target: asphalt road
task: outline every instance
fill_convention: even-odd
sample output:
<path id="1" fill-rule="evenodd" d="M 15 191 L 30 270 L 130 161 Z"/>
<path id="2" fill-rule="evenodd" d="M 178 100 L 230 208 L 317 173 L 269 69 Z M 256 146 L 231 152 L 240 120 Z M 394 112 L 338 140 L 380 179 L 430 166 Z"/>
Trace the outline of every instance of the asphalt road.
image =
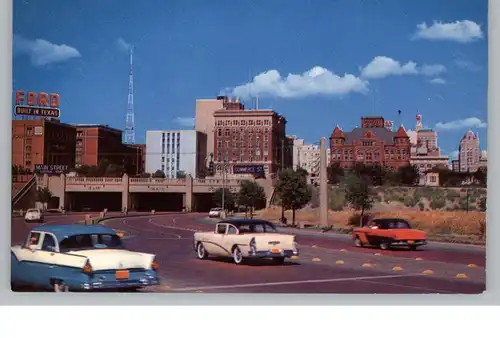
<path id="1" fill-rule="evenodd" d="M 385 251 L 374 249 L 353 247 L 348 236 L 332 234 L 319 234 L 299 230 L 297 236 L 300 249 L 300 258 L 291 260 L 280 266 L 264 261 L 236 267 L 229 259 L 211 259 L 204 261 L 198 260 L 192 246 L 193 232 L 199 230 L 213 230 L 213 223 L 204 219 L 205 215 L 197 214 L 168 214 L 107 220 L 105 225 L 129 232 L 131 236 L 125 240 L 127 247 L 133 250 L 155 253 L 160 263 L 160 276 L 163 284 L 148 290 L 155 292 L 251 293 L 396 293 L 460 293 L 471 294 L 482 293 L 485 289 L 485 249 L 481 247 L 433 243 L 416 251 L 395 250 Z"/>

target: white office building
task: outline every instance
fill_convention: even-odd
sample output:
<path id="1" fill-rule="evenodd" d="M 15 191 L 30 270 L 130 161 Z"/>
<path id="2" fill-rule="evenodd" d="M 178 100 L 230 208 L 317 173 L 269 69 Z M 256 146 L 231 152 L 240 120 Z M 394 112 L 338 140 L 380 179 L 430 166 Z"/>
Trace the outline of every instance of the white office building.
<path id="1" fill-rule="evenodd" d="M 194 130 L 156 130 L 146 132 L 146 172 L 153 174 L 158 170 L 164 172 L 167 178 L 176 178 L 178 173 L 182 172 L 186 175 L 197 177 L 200 170 L 205 164 L 206 158 L 206 137 L 204 134 Z"/>

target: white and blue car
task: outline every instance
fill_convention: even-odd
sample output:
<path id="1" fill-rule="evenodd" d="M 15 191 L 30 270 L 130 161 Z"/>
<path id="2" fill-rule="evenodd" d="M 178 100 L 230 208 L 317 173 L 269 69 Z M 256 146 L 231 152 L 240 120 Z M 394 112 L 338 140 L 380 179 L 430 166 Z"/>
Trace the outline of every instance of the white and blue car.
<path id="1" fill-rule="evenodd" d="M 105 291 L 138 289 L 159 284 L 157 273 L 158 265 L 154 254 L 135 252 L 125 249 L 122 240 L 112 229 L 97 225 L 70 225 L 43 225 L 32 228 L 24 244 L 11 247 L 11 285 L 13 290 L 23 287 L 28 287 L 62 292 L 104 290 Z"/>

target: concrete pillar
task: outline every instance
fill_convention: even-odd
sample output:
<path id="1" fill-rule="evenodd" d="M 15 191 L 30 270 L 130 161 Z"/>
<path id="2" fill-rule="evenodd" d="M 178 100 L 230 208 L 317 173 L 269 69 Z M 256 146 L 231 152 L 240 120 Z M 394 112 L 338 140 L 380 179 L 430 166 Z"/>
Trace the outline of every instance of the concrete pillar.
<path id="1" fill-rule="evenodd" d="M 60 191 L 59 206 L 59 210 L 66 209 L 67 205 L 66 204 L 66 178 L 65 174 L 61 174 L 60 177 Z M 44 176 L 44 185 L 45 183 L 45 174 Z M 48 176 L 47 178 L 47 187 L 48 185 Z"/>
<path id="2" fill-rule="evenodd" d="M 191 212 L 193 208 L 193 178 L 190 174 L 186 175 L 185 200 L 185 211 L 187 212 Z"/>
<path id="3" fill-rule="evenodd" d="M 320 141 L 320 226 L 328 226 L 328 189 L 327 185 L 328 181 L 327 176 L 327 161 L 326 138 L 322 137 Z"/>
<path id="4" fill-rule="evenodd" d="M 122 178 L 122 211 L 127 210 L 127 212 L 130 207 L 130 203 L 129 202 L 130 198 L 129 191 L 129 178 L 127 174 L 124 174 Z"/>

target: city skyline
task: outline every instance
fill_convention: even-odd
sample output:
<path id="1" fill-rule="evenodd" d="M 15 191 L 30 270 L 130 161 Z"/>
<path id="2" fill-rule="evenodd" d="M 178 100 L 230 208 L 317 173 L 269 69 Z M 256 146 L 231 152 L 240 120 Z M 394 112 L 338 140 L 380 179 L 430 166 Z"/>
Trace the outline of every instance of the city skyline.
<path id="1" fill-rule="evenodd" d="M 256 104 L 248 97 L 259 95 L 259 108 L 272 108 L 287 118 L 287 135 L 297 135 L 311 143 L 330 134 L 335 124 L 349 130 L 358 123 L 360 116 L 375 115 L 412 129 L 415 113 L 423 113 L 426 126 L 439 132 L 441 152 L 453 158 L 460 139 L 470 128 L 481 135 L 486 133 L 487 40 L 485 29 L 487 24 L 486 1 L 457 1 L 454 7 L 424 1 L 419 3 L 377 4 L 340 1 L 334 4 L 314 4 L 283 9 L 275 2 L 253 7 L 247 2 L 225 6 L 220 1 L 214 4 L 170 2 L 151 12 L 147 4 L 128 3 L 122 7 L 116 2 L 96 2 L 91 6 L 54 1 L 44 5 L 20 2 L 14 3 L 14 89 L 53 92 L 61 94 L 62 121 L 70 123 L 102 123 L 124 130 L 129 66 L 128 46 L 135 45 L 134 63 L 137 142 L 144 143 L 147 129 L 183 129 L 193 126 L 196 99 L 214 97 L 221 92 L 239 96 L 246 107 L 251 108 Z M 29 14 L 35 12 L 41 15 L 51 12 L 60 17 L 57 26 L 33 23 Z M 287 13 L 274 20 L 272 14 L 278 8 Z M 192 19 L 174 15 L 191 10 Z M 344 29 L 350 23 L 356 23 L 345 38 Z M 483 150 L 487 148 L 486 137 L 481 137 Z M 322 38 L 323 32 L 330 32 L 329 39 Z M 142 15 L 146 10 L 153 18 Z M 245 53 L 246 46 L 253 52 Z"/>

